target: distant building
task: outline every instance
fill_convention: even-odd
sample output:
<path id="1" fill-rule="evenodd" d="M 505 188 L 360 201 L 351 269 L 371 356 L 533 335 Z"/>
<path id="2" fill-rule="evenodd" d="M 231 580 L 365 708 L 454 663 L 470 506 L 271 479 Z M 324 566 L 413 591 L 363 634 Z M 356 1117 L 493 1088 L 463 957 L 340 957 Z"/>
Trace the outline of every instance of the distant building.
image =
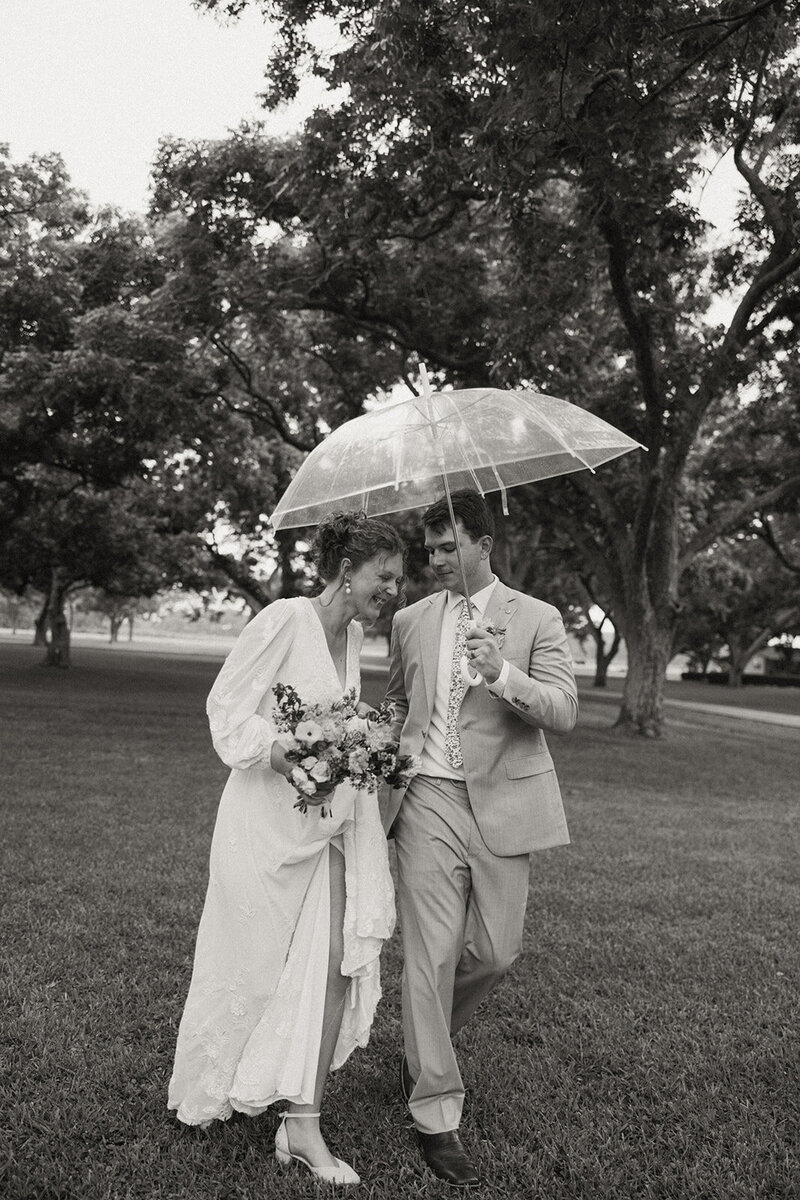
<path id="1" fill-rule="evenodd" d="M 766 647 L 753 656 L 746 667 L 746 674 L 766 676 L 800 675 L 800 647 L 783 644 Z"/>

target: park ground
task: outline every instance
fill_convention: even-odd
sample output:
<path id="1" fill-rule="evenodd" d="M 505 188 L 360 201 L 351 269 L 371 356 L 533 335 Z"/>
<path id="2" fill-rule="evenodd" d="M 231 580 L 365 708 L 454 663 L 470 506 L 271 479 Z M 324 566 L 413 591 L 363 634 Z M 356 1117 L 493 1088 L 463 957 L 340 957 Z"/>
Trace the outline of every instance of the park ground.
<path id="1" fill-rule="evenodd" d="M 613 706 L 588 694 L 574 735 L 551 739 L 573 839 L 570 847 L 533 855 L 525 952 L 458 1043 L 467 1094 L 463 1133 L 485 1180 L 470 1196 L 597 1200 L 787 1200 L 798 1195 L 800 907 L 797 730 L 671 710 L 669 736 L 655 744 L 612 734 Z M 166 1086 L 205 885 L 209 843 L 225 769 L 213 755 L 202 710 L 219 662 L 208 658 L 81 648 L 70 671 L 42 669 L 40 652 L 18 642 L 0 644 L 0 789 L 3 799 L 3 941 L 7 951 L 0 1124 L 0 1193 L 9 1200 L 251 1200 L 319 1195 L 302 1174 L 279 1174 L 270 1156 L 276 1117 L 236 1118 L 205 1133 L 180 1127 L 165 1111 Z M 330 1083 L 326 1129 L 337 1152 L 355 1165 L 365 1182 L 356 1194 L 376 1200 L 453 1195 L 423 1171 L 397 1089 L 400 954 L 397 934 L 384 954 L 384 996 L 371 1041 Z M 367 687 L 377 692 L 381 675 L 370 673 Z"/>

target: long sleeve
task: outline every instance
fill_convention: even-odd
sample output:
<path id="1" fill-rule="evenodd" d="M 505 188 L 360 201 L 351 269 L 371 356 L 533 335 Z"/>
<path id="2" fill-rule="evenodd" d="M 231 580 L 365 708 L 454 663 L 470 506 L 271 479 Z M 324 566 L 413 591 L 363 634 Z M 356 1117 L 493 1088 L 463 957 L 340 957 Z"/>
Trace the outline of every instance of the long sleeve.
<path id="1" fill-rule="evenodd" d="M 390 664 L 386 698 L 394 707 L 394 719 L 392 725 L 392 732 L 395 740 L 399 742 L 401 733 L 409 708 L 408 698 L 406 694 L 397 621 L 395 617 L 392 625 L 390 655 Z"/>
<path id="2" fill-rule="evenodd" d="M 257 614 L 243 630 L 220 671 L 208 697 L 207 709 L 214 748 L 224 763 L 232 768 L 269 767 L 271 750 L 278 733 L 270 717 L 270 691 L 281 667 L 288 656 L 294 639 L 296 620 L 294 604 L 289 600 L 278 600 Z"/>
<path id="3" fill-rule="evenodd" d="M 549 609 L 547 617 L 542 620 L 533 645 L 527 674 L 514 664 L 509 664 L 508 677 L 499 700 L 514 710 L 517 716 L 526 723 L 549 732 L 568 733 L 575 727 L 578 714 L 577 690 L 563 621 L 556 609 Z"/>

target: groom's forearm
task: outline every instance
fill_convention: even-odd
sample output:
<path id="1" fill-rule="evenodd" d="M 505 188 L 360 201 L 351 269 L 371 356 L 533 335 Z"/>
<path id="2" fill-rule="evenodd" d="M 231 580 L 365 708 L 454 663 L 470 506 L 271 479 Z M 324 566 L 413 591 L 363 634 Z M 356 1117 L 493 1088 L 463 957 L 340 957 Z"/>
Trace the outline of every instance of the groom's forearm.
<path id="1" fill-rule="evenodd" d="M 548 732 L 559 733 L 568 733 L 574 728 L 578 715 L 578 705 L 576 691 L 566 681 L 562 684 L 543 683 L 510 663 L 508 680 L 499 701 L 510 709 L 525 723 Z"/>
<path id="2" fill-rule="evenodd" d="M 512 663 L 508 663 L 508 677 L 498 699 L 526 723 L 549 732 L 568 733 L 575 727 L 578 714 L 577 690 L 563 622 L 555 615 L 539 629 L 532 651 L 527 674 Z"/>

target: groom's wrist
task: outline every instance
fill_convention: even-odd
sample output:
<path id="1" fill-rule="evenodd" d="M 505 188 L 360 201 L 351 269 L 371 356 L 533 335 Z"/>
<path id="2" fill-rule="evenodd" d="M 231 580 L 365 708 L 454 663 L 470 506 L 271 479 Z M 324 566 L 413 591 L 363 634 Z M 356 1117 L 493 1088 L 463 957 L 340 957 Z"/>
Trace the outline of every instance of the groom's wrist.
<path id="1" fill-rule="evenodd" d="M 510 666 L 507 660 L 504 659 L 499 673 L 495 680 L 491 682 L 487 681 L 487 689 L 495 696 L 500 697 L 504 691 L 509 675 Z"/>

